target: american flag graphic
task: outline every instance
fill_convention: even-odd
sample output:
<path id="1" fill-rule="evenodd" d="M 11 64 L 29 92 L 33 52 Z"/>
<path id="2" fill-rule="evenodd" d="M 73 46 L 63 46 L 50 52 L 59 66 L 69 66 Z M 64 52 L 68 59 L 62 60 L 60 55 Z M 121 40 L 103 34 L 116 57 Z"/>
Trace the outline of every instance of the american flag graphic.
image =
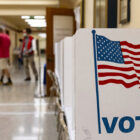
<path id="1" fill-rule="evenodd" d="M 112 41 L 103 36 L 97 35 L 96 34 L 96 39 L 97 57 L 98 75 L 99 86 L 100 85 L 104 85 L 113 83 L 114 84 L 120 84 L 127 88 L 130 88 L 137 85 L 140 87 L 140 45 L 134 45 L 125 41 L 119 42 L 121 41 Z"/>

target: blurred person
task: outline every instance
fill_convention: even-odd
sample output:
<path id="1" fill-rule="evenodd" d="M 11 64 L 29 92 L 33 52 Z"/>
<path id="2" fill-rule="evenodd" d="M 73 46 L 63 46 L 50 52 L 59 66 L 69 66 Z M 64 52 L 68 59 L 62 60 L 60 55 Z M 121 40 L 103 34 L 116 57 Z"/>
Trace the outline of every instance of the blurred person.
<path id="1" fill-rule="evenodd" d="M 17 49 L 19 51 L 18 64 L 18 68 L 20 69 L 22 67 L 23 63 L 23 57 L 24 56 L 20 55 L 22 49 L 23 43 L 23 39 L 20 38 L 19 41 L 19 45 Z"/>
<path id="2" fill-rule="evenodd" d="M 30 28 L 27 28 L 23 30 L 23 36 L 24 36 L 22 49 L 21 52 L 21 56 L 19 57 L 23 56 L 25 69 L 26 75 L 25 81 L 30 81 L 31 79 L 29 68 L 29 64 L 31 66 L 33 73 L 35 77 L 35 80 L 38 81 L 38 73 L 35 65 L 34 56 L 33 43 L 33 39 L 35 39 L 31 36 L 31 32 L 32 32 Z"/>
<path id="3" fill-rule="evenodd" d="M 6 28 L 5 32 L 10 38 L 10 34 L 9 29 L 8 31 Z M 10 66 L 10 59 L 8 59 L 8 63 Z"/>
<path id="4" fill-rule="evenodd" d="M 0 27 L 0 68 L 2 71 L 2 76 L 0 78 L 0 84 L 7 85 L 12 85 L 12 81 L 10 75 L 10 73 L 8 69 L 9 65 L 8 67 L 9 55 L 9 54 L 11 42 L 9 36 L 5 33 L 4 32 L 4 28 L 2 27 Z M 5 83 L 3 83 L 4 77 L 5 75 L 8 79 L 9 80 Z"/>

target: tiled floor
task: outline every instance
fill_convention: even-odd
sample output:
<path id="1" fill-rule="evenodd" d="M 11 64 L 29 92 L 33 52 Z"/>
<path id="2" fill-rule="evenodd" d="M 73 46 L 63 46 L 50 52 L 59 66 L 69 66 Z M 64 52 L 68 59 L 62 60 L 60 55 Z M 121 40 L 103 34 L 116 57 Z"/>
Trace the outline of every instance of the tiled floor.
<path id="1" fill-rule="evenodd" d="M 39 85 L 41 84 L 35 82 L 33 75 L 32 76 L 32 81 L 30 82 L 24 82 L 25 75 L 24 74 L 23 68 L 19 69 L 13 69 L 12 67 L 11 71 L 14 84 L 13 85 L 13 86 L 8 87 L 0 86 L 0 139 L 3 140 L 57 140 L 58 135 L 56 129 L 56 118 L 54 114 L 53 104 L 51 109 L 48 109 L 48 100 L 50 99 L 45 98 L 39 99 L 41 98 L 35 98 L 35 94 L 36 95 L 40 94 L 40 89 Z M 42 77 L 43 79 L 43 70 L 44 58 L 42 58 L 41 61 L 42 75 L 41 82 L 43 82 Z M 45 94 L 44 88 L 42 83 L 41 88 L 41 94 Z M 38 63 L 37 66 L 38 68 Z"/>

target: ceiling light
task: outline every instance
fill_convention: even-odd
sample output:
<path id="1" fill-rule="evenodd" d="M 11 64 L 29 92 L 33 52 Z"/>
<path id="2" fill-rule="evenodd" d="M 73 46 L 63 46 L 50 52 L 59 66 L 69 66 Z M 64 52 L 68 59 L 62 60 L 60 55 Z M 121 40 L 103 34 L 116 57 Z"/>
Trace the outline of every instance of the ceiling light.
<path id="1" fill-rule="evenodd" d="M 26 19 L 25 21 L 32 27 L 46 27 L 46 20 L 44 19 Z"/>
<path id="2" fill-rule="evenodd" d="M 31 17 L 29 16 L 21 16 L 22 19 L 29 19 Z"/>
<path id="3" fill-rule="evenodd" d="M 34 19 L 45 19 L 45 16 L 34 16 Z"/>

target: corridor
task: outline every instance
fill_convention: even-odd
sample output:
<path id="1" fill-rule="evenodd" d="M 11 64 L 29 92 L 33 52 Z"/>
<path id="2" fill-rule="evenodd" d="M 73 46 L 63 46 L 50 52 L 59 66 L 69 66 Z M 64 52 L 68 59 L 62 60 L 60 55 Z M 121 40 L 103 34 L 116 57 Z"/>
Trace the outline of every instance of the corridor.
<path id="1" fill-rule="evenodd" d="M 23 66 L 19 69 L 15 68 L 11 68 L 13 82 L 13 86 L 5 87 L 7 86 L 0 86 L 0 139 L 3 140 L 57 140 L 57 136 L 58 136 L 56 128 L 56 118 L 54 114 L 54 108 L 53 103 L 49 109 L 48 107 L 48 101 L 50 101 L 46 98 L 35 98 L 39 93 L 40 95 L 40 84 L 35 82 L 33 75 L 32 74 L 32 78 L 31 82 L 25 82 L 24 79 L 25 78 Z M 45 93 L 45 87 L 43 87 L 43 66 L 45 61 L 45 57 L 41 57 L 41 89 L 42 93 Z M 37 67 L 39 68 L 38 63 L 38 58 L 36 58 Z"/>

